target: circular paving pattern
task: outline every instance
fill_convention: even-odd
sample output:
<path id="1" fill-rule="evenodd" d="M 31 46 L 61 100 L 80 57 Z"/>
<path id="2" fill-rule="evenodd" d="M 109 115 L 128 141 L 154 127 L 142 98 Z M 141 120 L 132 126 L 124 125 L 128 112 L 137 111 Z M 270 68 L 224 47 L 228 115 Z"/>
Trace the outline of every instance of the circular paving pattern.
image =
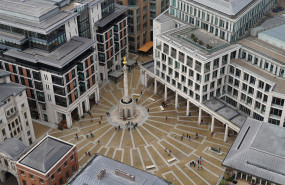
<path id="1" fill-rule="evenodd" d="M 234 139 L 230 137 L 228 142 L 224 144 L 224 129 L 223 125 L 216 121 L 214 130 L 215 134 L 211 136 L 210 129 L 210 125 L 198 125 L 198 108 L 191 104 L 190 107 L 191 116 L 186 116 L 186 103 L 185 99 L 179 97 L 179 109 L 175 110 L 175 93 L 168 89 L 167 98 L 167 106 L 163 112 L 160 107 L 164 99 L 164 86 L 158 83 L 157 94 L 153 94 L 154 90 L 152 85 L 153 79 L 148 79 L 149 88 L 143 88 L 140 83 L 139 70 L 138 66 L 128 74 L 129 84 L 129 92 L 134 98 L 138 98 L 138 105 L 145 110 L 149 109 L 148 115 L 136 129 L 124 129 L 116 130 L 116 126 L 111 124 L 106 114 L 110 110 L 117 105 L 123 94 L 123 85 L 121 80 L 118 84 L 110 82 L 100 86 L 100 103 L 92 108 L 91 112 L 92 116 L 87 115 L 78 122 L 74 124 L 72 128 L 62 131 L 53 128 L 49 134 L 67 141 L 76 144 L 78 152 L 79 164 L 83 165 L 91 158 L 84 155 L 88 150 L 91 154 L 98 153 L 159 176 L 177 184 L 216 184 L 219 178 L 223 174 L 224 168 L 221 164 Z M 189 162 L 193 160 L 196 161 L 201 156 L 203 159 L 203 170 L 198 170 L 189 166 Z M 209 147 L 221 148 L 223 155 L 217 155 L 209 151 Z M 202 118 L 204 122 L 211 122 L 211 118 L 202 112 Z M 194 138 L 196 133 L 200 134 L 198 139 L 186 139 L 187 134 Z M 79 139 L 75 139 L 74 135 L 78 133 Z M 95 136 L 90 138 L 90 132 Z M 184 134 L 185 138 L 181 138 L 182 134 Z"/>

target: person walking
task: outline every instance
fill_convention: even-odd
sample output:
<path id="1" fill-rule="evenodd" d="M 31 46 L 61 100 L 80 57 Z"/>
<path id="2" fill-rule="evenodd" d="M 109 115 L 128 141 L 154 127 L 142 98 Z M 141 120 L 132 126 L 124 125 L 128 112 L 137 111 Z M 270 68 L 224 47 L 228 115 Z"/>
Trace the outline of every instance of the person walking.
<path id="1" fill-rule="evenodd" d="M 98 144 L 100 144 L 100 140 L 98 140 Z"/>
<path id="2" fill-rule="evenodd" d="M 167 152 L 167 148 L 165 148 L 165 152 Z"/>
<path id="3" fill-rule="evenodd" d="M 99 121 L 99 126 L 101 123 L 101 121 Z"/>
<path id="4" fill-rule="evenodd" d="M 100 116 L 101 118 L 102 121 L 102 116 Z"/>
<path id="5" fill-rule="evenodd" d="M 88 133 L 86 136 L 86 139 L 88 139 Z"/>
<path id="6" fill-rule="evenodd" d="M 78 141 L 78 134 L 76 132 L 75 137 Z"/>
<path id="7" fill-rule="evenodd" d="M 166 117 L 166 121 L 168 119 L 167 115 Z"/>

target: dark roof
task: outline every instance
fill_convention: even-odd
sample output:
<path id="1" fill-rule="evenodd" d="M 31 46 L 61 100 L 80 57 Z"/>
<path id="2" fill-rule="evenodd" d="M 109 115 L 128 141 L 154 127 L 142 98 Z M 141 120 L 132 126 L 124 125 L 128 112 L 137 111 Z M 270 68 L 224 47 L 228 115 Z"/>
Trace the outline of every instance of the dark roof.
<path id="1" fill-rule="evenodd" d="M 285 180 L 285 128 L 274 125 L 269 123 L 265 123 L 251 118 L 247 118 L 247 119 L 230 149 L 227 155 L 222 164 L 226 166 L 251 175 L 279 184 L 284 184 Z"/>
<path id="2" fill-rule="evenodd" d="M 97 185 L 102 184 L 107 185 L 120 185 L 124 184 L 143 185 L 167 185 L 171 183 L 154 175 L 146 172 L 127 165 L 117 161 L 104 156 L 99 155 L 95 155 L 89 162 L 86 166 L 79 171 L 78 174 L 73 177 L 68 184 L 73 185 Z M 131 175 L 135 176 L 135 181 L 131 181 L 125 178 L 115 175 L 115 170 L 117 169 Z M 100 180 L 97 179 L 97 174 L 99 174 L 101 170 L 103 170 L 106 169 L 106 173 L 104 177 Z"/>
<path id="3" fill-rule="evenodd" d="M 11 75 L 10 72 L 5 71 L 0 69 L 0 77 L 9 76 Z"/>
<path id="4" fill-rule="evenodd" d="M 115 11 L 109 15 L 102 19 L 101 19 L 95 23 L 95 26 L 102 27 L 106 25 L 110 22 L 112 21 L 122 14 L 128 10 L 128 7 L 116 4 L 115 5 Z"/>
<path id="5" fill-rule="evenodd" d="M 40 63 L 44 64 L 58 68 L 62 68 L 63 67 L 80 55 L 89 49 L 94 45 L 96 41 L 82 37 L 74 36 L 67 42 L 52 52 L 50 53 L 41 52 L 41 51 L 34 49 L 27 49 L 23 51 L 15 50 L 17 49 L 11 49 L 5 52 L 4 55 L 32 62 L 33 63 Z"/>
<path id="6" fill-rule="evenodd" d="M 13 138 L 8 138 L 1 142 L 0 145 L 0 152 L 2 152 L 10 156 L 13 161 L 16 161 L 27 151 L 28 147 L 21 141 L 17 139 Z"/>
<path id="7" fill-rule="evenodd" d="M 73 145 L 67 143 L 61 140 L 59 140 L 50 136 L 47 136 L 38 144 L 25 155 L 19 162 L 21 164 L 25 166 L 27 166 L 36 170 L 40 172 L 45 173 L 50 169 L 68 152 L 73 148 Z"/>
<path id="8" fill-rule="evenodd" d="M 12 96 L 16 96 L 17 95 L 26 89 L 26 87 L 22 85 L 15 83 L 0 83 L 0 105 L 1 107 L 4 103 L 4 99 L 5 101 L 8 97 Z"/>

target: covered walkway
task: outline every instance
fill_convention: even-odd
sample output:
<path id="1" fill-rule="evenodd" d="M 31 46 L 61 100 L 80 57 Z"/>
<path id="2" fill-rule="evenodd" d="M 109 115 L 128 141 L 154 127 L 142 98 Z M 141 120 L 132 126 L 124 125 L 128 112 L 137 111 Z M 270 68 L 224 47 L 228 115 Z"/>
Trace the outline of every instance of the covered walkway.
<path id="1" fill-rule="evenodd" d="M 204 102 L 200 102 L 186 94 L 184 91 L 178 89 L 165 80 L 161 78 L 154 74 L 154 62 L 153 60 L 141 65 L 140 76 L 141 83 L 144 87 L 148 86 L 147 82 L 149 77 L 154 78 L 154 93 L 157 94 L 157 81 L 165 86 L 164 93 L 164 100 L 167 101 L 167 93 L 168 89 L 172 90 L 175 94 L 175 107 L 177 110 L 179 105 L 178 101 L 180 96 L 186 100 L 185 102 L 187 106 L 186 109 L 186 115 L 190 117 L 190 103 L 198 107 L 198 124 L 201 124 L 203 122 L 202 117 L 202 111 L 206 112 L 206 113 L 212 117 L 211 124 L 211 132 L 214 133 L 214 125 L 215 119 L 219 121 L 224 124 L 225 128 L 224 140 L 226 143 L 228 138 L 229 132 L 229 127 L 234 131 L 238 133 L 246 120 L 247 117 L 242 115 L 234 109 L 229 106 L 221 100 L 217 98 L 214 98 Z"/>

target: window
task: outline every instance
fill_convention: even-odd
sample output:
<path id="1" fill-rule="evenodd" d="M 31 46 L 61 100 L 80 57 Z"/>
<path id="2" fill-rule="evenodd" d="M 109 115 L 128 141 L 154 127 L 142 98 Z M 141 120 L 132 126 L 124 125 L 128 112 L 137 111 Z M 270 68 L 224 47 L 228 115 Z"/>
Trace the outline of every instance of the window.
<path id="1" fill-rule="evenodd" d="M 70 159 L 72 162 L 73 158 L 73 155 L 71 155 Z"/>
<path id="2" fill-rule="evenodd" d="M 58 174 L 62 173 L 61 172 L 61 168 L 58 169 Z"/>
<path id="3" fill-rule="evenodd" d="M 24 176 L 25 175 L 24 171 L 19 172 L 22 173 L 20 174 Z"/>
<path id="4" fill-rule="evenodd" d="M 69 179 L 69 174 L 67 170 L 66 175 L 66 179 Z"/>
<path id="5" fill-rule="evenodd" d="M 23 185 L 27 185 L 27 184 L 25 180 L 21 181 L 23 182 Z"/>
<path id="6" fill-rule="evenodd" d="M 67 167 L 67 161 L 65 161 L 64 166 L 65 167 Z"/>
<path id="7" fill-rule="evenodd" d="M 54 173 L 51 177 L 52 180 L 54 180 Z"/>
<path id="8" fill-rule="evenodd" d="M 42 179 L 40 179 L 40 183 L 43 184 L 44 184 L 44 180 Z"/>
<path id="9" fill-rule="evenodd" d="M 75 172 L 75 166 L 72 166 L 72 174 L 76 173 Z"/>
<path id="10" fill-rule="evenodd" d="M 34 180 L 34 176 L 32 175 L 30 175 L 30 178 Z"/>

